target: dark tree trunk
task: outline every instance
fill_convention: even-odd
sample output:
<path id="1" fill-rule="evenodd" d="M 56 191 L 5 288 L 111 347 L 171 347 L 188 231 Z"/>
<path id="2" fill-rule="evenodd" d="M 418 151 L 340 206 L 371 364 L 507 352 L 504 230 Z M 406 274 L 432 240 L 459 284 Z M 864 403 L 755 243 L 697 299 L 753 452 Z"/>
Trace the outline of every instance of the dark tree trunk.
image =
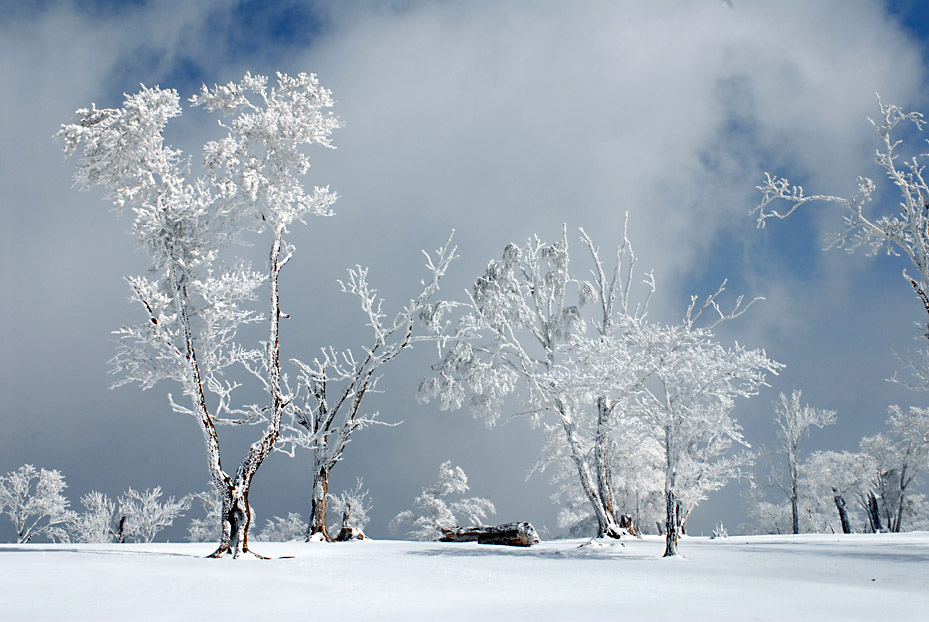
<path id="1" fill-rule="evenodd" d="M 872 491 L 869 491 L 867 498 L 867 512 L 871 528 L 874 533 L 877 533 L 883 530 L 879 509 L 879 505 L 876 497 Z"/>
<path id="2" fill-rule="evenodd" d="M 843 496 L 838 493 L 837 489 L 833 486 L 832 490 L 834 494 L 834 500 L 840 519 L 842 530 L 844 534 L 852 533 L 846 507 L 846 502 Z"/>
<path id="3" fill-rule="evenodd" d="M 496 526 L 461 527 L 442 528 L 443 536 L 439 538 L 440 542 L 476 542 L 484 544 L 527 547 L 540 541 L 538 534 L 531 524 L 527 522 L 509 523 Z"/>
<path id="4" fill-rule="evenodd" d="M 319 534 L 326 542 L 331 540 L 327 528 L 328 498 L 328 492 L 330 471 L 325 467 L 319 467 L 314 478 L 311 506 L 310 519 L 306 535 L 306 541 L 310 541 Z"/>
<path id="5" fill-rule="evenodd" d="M 680 527 L 678 523 L 679 513 L 679 506 L 675 495 L 673 489 L 669 489 L 666 493 L 666 522 L 665 526 L 666 548 L 663 557 L 678 556 L 678 540 L 680 531 Z"/>

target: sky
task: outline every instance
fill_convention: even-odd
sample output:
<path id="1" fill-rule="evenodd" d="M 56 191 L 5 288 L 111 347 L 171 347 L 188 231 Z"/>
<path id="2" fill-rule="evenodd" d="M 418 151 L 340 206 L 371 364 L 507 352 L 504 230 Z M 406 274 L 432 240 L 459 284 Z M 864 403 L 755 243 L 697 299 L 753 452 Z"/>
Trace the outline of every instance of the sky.
<path id="1" fill-rule="evenodd" d="M 283 277 L 283 356 L 309 359 L 324 345 L 359 348 L 368 340 L 362 314 L 335 283 L 349 266 L 370 265 L 370 277 L 393 309 L 413 293 L 423 272 L 420 249 L 436 249 L 454 228 L 460 256 L 444 280 L 442 294 L 458 299 L 508 242 L 555 237 L 582 227 L 605 249 L 619 241 L 625 215 L 641 267 L 654 270 L 658 290 L 650 312 L 664 322 L 680 318 L 691 296 L 709 294 L 726 278 L 729 294 L 766 299 L 720 332 L 720 338 L 762 348 L 788 367 L 758 397 L 739 403 L 734 413 L 754 449 L 775 445 L 771 400 L 797 388 L 812 406 L 838 410 L 838 425 L 811 434 L 806 449 L 856 449 L 859 438 L 881 431 L 888 404 L 923 405 L 927 397 L 886 381 L 900 366 L 893 353 L 913 350 L 923 312 L 901 276 L 901 259 L 822 250 L 824 237 L 842 224 L 837 211 L 811 209 L 759 231 L 751 214 L 765 170 L 788 177 L 812 191 L 840 195 L 853 193 L 858 175 L 881 176 L 874 164 L 876 95 L 912 110 L 928 110 L 929 12 L 921 2 L 835 1 L 499 2 L 486 1 L 228 2 L 50 0 L 30 3 L 0 0 L 0 207 L 0 277 L 5 293 L 0 301 L 0 474 L 27 463 L 64 472 L 73 504 L 92 488 L 110 494 L 157 485 L 176 496 L 206 488 L 208 475 L 196 422 L 169 411 L 166 386 L 109 390 L 112 331 L 137 319 L 123 277 L 145 272 L 146 260 L 98 193 L 71 189 L 72 166 L 52 136 L 82 106 L 115 107 L 141 84 L 175 88 L 186 99 L 204 84 L 225 83 L 245 74 L 314 72 L 333 93 L 343 126 L 332 137 L 337 150 L 314 150 L 307 185 L 328 185 L 341 195 L 333 218 L 317 218 L 292 231 L 297 253 Z M 489 430 L 466 410 L 447 412 L 415 402 L 415 388 L 435 353 L 419 347 L 391 365 L 369 407 L 402 426 L 362 430 L 333 474 L 332 490 L 346 489 L 362 476 L 374 502 L 370 535 L 386 537 L 386 523 L 432 480 L 440 462 L 451 459 L 469 474 L 473 492 L 496 502 L 498 521 L 529 520 L 552 535 L 559 532 L 546 476 L 525 477 L 540 448 L 541 434 L 519 418 Z M 259 519 L 309 510 L 309 456 L 272 455 L 256 477 L 251 500 Z M 166 132 L 167 140 L 196 160 L 203 143 L 221 134 L 204 111 L 188 109 Z M 704 503 L 689 520 L 693 533 L 742 522 L 737 483 Z M 230 433 L 225 464 L 236 464 L 251 434 Z M 896 200 L 889 190 L 876 209 L 892 209 Z M 12 530 L 3 522 L 0 540 L 10 540 Z"/>

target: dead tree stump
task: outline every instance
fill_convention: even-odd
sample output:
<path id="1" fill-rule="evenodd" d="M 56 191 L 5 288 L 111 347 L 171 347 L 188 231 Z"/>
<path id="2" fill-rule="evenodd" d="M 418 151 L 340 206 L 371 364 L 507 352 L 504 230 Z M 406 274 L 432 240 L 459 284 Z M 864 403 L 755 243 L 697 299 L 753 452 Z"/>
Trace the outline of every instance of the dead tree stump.
<path id="1" fill-rule="evenodd" d="M 443 536 L 437 540 L 443 542 L 476 542 L 484 544 L 527 547 L 540 542 L 539 536 L 533 526 L 527 522 L 514 522 L 493 526 L 460 527 L 442 528 Z"/>

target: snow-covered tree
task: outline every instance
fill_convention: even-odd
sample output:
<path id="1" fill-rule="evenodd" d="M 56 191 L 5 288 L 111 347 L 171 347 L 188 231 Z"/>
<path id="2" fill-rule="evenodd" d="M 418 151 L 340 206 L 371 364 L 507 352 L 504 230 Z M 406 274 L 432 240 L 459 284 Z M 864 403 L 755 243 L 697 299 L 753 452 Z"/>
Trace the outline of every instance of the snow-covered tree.
<path id="1" fill-rule="evenodd" d="M 305 529 L 305 521 L 299 513 L 289 512 L 286 518 L 274 516 L 266 521 L 264 527 L 256 535 L 256 540 L 271 542 L 287 542 L 303 540 Z"/>
<path id="2" fill-rule="evenodd" d="M 347 540 L 364 538 L 364 530 L 370 520 L 368 514 L 372 508 L 368 490 L 363 489 L 363 480 L 359 477 L 353 489 L 344 491 L 338 496 L 330 495 L 329 500 L 333 511 L 340 515 L 341 519 L 339 523 L 330 527 L 331 531 L 338 529 L 337 540 Z"/>
<path id="3" fill-rule="evenodd" d="M 112 542 L 118 535 L 114 529 L 114 518 L 116 510 L 116 502 L 110 499 L 104 494 L 97 491 L 91 491 L 80 498 L 84 511 L 76 515 L 68 528 L 72 542 L 91 543 L 105 543 Z"/>
<path id="4" fill-rule="evenodd" d="M 780 443 L 780 450 L 787 458 L 787 484 L 780 486 L 791 505 L 791 521 L 792 533 L 796 534 L 800 533 L 799 507 L 799 492 L 801 464 L 799 447 L 801 439 L 808 434 L 811 426 L 822 427 L 836 423 L 836 411 L 817 409 L 807 405 L 801 405 L 801 391 L 795 389 L 789 398 L 784 393 L 780 393 L 779 398 L 773 403 L 775 411 L 775 422 L 777 426 L 777 436 Z"/>
<path id="5" fill-rule="evenodd" d="M 642 320 L 653 283 L 649 274 L 644 279 L 647 291 L 639 305 L 631 303 L 630 290 L 635 259 L 627 239 L 618 247 L 613 271 L 606 270 L 591 239 L 582 231 L 582 238 L 591 254 L 593 283 L 571 275 L 567 235 L 552 243 L 544 243 L 535 235 L 523 246 L 507 244 L 501 259 L 490 261 L 483 276 L 477 279 L 450 343 L 429 376 L 420 383 L 420 400 L 437 399 L 443 409 L 459 408 L 468 396 L 473 412 L 491 426 L 501 418 L 504 397 L 517 391 L 525 397 L 523 413 L 529 415 L 533 423 L 548 429 L 548 439 L 562 438 L 543 455 L 543 461 L 569 459 L 597 522 L 599 536 L 619 537 L 622 532 L 614 515 L 610 481 L 609 432 L 613 423 L 614 404 L 601 394 L 579 402 L 574 394 L 574 386 L 558 377 L 560 351 L 591 326 L 602 334 Z M 596 317 L 588 321 L 582 315 L 582 306 L 597 302 Z M 585 423 L 587 413 L 596 413 L 593 424 Z"/>
<path id="6" fill-rule="evenodd" d="M 147 389 L 162 380 L 178 381 L 191 406 L 184 406 L 169 396 L 172 409 L 195 417 L 205 442 L 211 480 L 222 497 L 221 538 L 213 557 L 249 551 L 247 537 L 252 518 L 248 497 L 254 474 L 275 445 L 286 406 L 291 399 L 281 381 L 279 330 L 281 311 L 278 285 L 280 272 L 293 256 L 295 248 L 284 239 L 290 225 L 311 215 L 329 215 L 336 196 L 325 187 L 306 194 L 300 180 L 310 165 L 301 147 L 314 144 L 331 147 L 330 134 L 340 123 L 328 110 L 333 104 L 330 91 L 320 86 L 315 75 L 277 76 L 277 85 L 269 89 L 265 77 L 246 74 L 241 81 L 203 89 L 190 102 L 233 119 L 223 125 L 228 135 L 204 146 L 205 177 L 191 177 L 189 161 L 163 141 L 166 122 L 182 113 L 176 91 L 144 87 L 117 109 L 84 108 L 77 111 L 78 122 L 62 126 L 58 134 L 68 156 L 83 148 L 73 177 L 80 190 L 102 185 L 117 211 L 130 211 L 134 218 L 131 231 L 151 259 L 150 276 L 128 278 L 134 299 L 145 313 L 141 324 L 122 328 L 113 371 L 123 376 L 117 384 L 136 383 Z M 253 443 L 232 476 L 221 465 L 217 424 L 266 421 L 261 437 Z M 219 253 L 251 232 L 271 235 L 267 273 L 257 273 L 241 260 L 227 267 L 217 266 Z M 269 288 L 268 339 L 258 348 L 247 349 L 235 340 L 239 328 L 263 318 L 248 306 L 265 280 Z M 242 383 L 229 377 L 235 367 L 259 380 L 268 395 L 268 405 L 234 406 L 231 393 Z"/>
<path id="7" fill-rule="evenodd" d="M 376 386 L 384 366 L 417 342 L 431 341 L 440 337 L 444 330 L 443 316 L 448 303 L 432 301 L 439 289 L 439 282 L 456 254 L 450 238 L 432 255 L 424 251 L 427 273 L 419 293 L 391 318 L 383 309 L 383 301 L 368 281 L 368 269 L 359 267 L 349 270 L 348 280 L 340 283 L 343 291 L 357 297 L 372 333 L 370 343 L 357 354 L 349 350 L 338 352 L 331 347 L 322 349 L 321 355 L 308 364 L 296 359 L 299 387 L 288 418 L 285 422 L 279 449 L 293 456 L 298 446 L 312 451 L 310 515 L 305 535 L 307 541 L 314 539 L 330 540 L 327 525 L 329 480 L 334 467 L 343 457 L 345 449 L 355 431 L 371 425 L 398 425 L 380 421 L 375 413 L 366 413 L 361 409 L 366 396 L 377 391 Z"/>
<path id="8" fill-rule="evenodd" d="M 923 176 L 923 166 L 915 155 L 901 159 L 899 149 L 903 141 L 893 137 L 899 126 L 911 124 L 920 131 L 926 123 L 920 112 L 904 112 L 900 106 L 884 104 L 878 97 L 880 113 L 878 120 L 870 120 L 879 137 L 880 145 L 876 153 L 876 162 L 899 191 L 901 198 L 896 212 L 872 212 L 867 208 L 876 191 L 876 184 L 869 178 L 859 177 L 857 194 L 850 198 L 827 195 L 806 195 L 802 186 L 792 186 L 787 179 L 772 177 L 769 173 L 759 189 L 762 193 L 762 201 L 753 211 L 757 216 L 758 226 L 763 227 L 770 218 L 784 219 L 803 205 L 813 202 L 837 205 L 844 214 L 844 228 L 829 239 L 828 246 L 853 251 L 863 246 L 870 257 L 882 252 L 889 255 L 906 257 L 910 268 L 904 267 L 902 274 L 920 300 L 927 314 L 925 337 L 929 338 L 929 186 Z M 922 364 L 911 364 L 911 369 L 916 372 L 917 382 L 913 387 L 929 391 L 929 373 L 926 366 L 929 361 L 924 353 Z M 787 209 L 780 211 L 773 206 L 780 201 L 787 203 Z"/>
<path id="9" fill-rule="evenodd" d="M 414 529 L 408 534 L 419 540 L 434 540 L 443 534 L 442 530 L 464 525 L 471 526 L 479 526 L 488 515 L 497 513 L 493 503 L 485 498 L 474 497 L 449 501 L 448 496 L 465 494 L 469 489 L 467 476 L 461 468 L 453 465 L 450 460 L 440 464 L 437 482 L 433 485 L 423 489 L 421 494 L 414 499 L 414 509 L 401 512 L 391 522 L 391 530 L 397 532 L 402 524 L 412 523 Z"/>
<path id="10" fill-rule="evenodd" d="M 13 523 L 18 543 L 26 543 L 38 536 L 43 536 L 53 541 L 68 541 L 67 525 L 74 520 L 75 513 L 68 509 L 71 502 L 61 493 L 67 487 L 63 475 L 57 470 L 36 469 L 33 465 L 27 464 L 0 477 L 0 513 L 7 515 Z"/>
<path id="11" fill-rule="evenodd" d="M 828 522 L 832 531 L 846 533 L 852 533 L 863 525 L 864 521 L 860 516 L 860 511 L 867 510 L 868 486 L 869 475 L 872 471 L 870 458 L 860 453 L 825 451 L 819 451 L 811 454 L 800 466 L 799 506 L 811 514 L 819 507 L 824 514 L 830 514 L 834 519 Z M 831 526 L 835 523 L 838 528 Z"/>
<path id="12" fill-rule="evenodd" d="M 769 359 L 763 350 L 746 348 L 737 344 L 728 348 L 718 343 L 712 331 L 719 323 L 740 316 L 747 308 L 739 297 L 731 312 L 723 312 L 716 300 L 724 290 L 723 285 L 699 307 L 694 296 L 682 323 L 673 325 L 646 324 L 642 327 L 640 348 L 646 360 L 644 364 L 649 371 L 649 382 L 632 396 L 635 401 L 630 407 L 642 418 L 662 448 L 664 467 L 666 556 L 677 555 L 678 538 L 687 515 L 704 495 L 739 474 L 744 458 L 723 458 L 732 444 L 744 444 L 740 427 L 731 415 L 736 398 L 754 396 L 764 384 L 766 373 L 777 373 L 781 365 Z M 707 310 L 714 315 L 701 327 L 697 324 Z M 600 352 L 609 351 L 611 344 L 604 341 Z"/>
<path id="13" fill-rule="evenodd" d="M 905 410 L 897 406 L 891 406 L 887 422 L 889 433 L 864 438 L 861 442 L 861 450 L 872 458 L 871 484 L 877 495 L 872 495 L 871 504 L 879 499 L 876 511 L 881 519 L 874 526 L 878 531 L 881 527 L 892 532 L 900 532 L 903 528 L 910 485 L 914 483 L 929 466 L 929 409 L 914 407 Z"/>
<path id="14" fill-rule="evenodd" d="M 123 542 L 132 541 L 148 543 L 152 542 L 157 534 L 165 528 L 172 525 L 174 520 L 190 508 L 190 499 L 189 495 L 177 500 L 172 496 L 160 502 L 162 491 L 160 485 L 154 488 L 136 492 L 131 486 L 118 500 L 118 541 Z"/>

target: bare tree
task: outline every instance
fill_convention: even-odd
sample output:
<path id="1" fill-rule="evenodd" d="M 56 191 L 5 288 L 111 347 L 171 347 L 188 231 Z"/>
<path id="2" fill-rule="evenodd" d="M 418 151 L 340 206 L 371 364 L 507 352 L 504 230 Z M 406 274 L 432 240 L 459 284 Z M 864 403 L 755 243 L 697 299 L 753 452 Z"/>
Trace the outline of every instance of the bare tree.
<path id="1" fill-rule="evenodd" d="M 279 329 L 280 319 L 279 274 L 292 257 L 295 248 L 283 238 L 291 224 L 313 214 L 329 215 L 336 196 L 324 187 L 305 194 L 300 181 L 310 164 L 300 148 L 312 144 L 330 147 L 330 133 L 340 124 L 327 110 L 333 105 L 330 91 L 321 87 L 314 75 L 277 76 L 277 86 L 268 89 L 266 77 L 246 74 L 241 81 L 210 89 L 205 86 L 191 103 L 234 117 L 223 139 L 208 143 L 203 151 L 207 177 L 190 179 L 188 162 L 180 152 L 164 145 L 163 131 L 167 122 L 181 113 L 177 92 L 155 87 L 127 96 L 122 109 L 78 109 L 76 123 L 63 126 L 58 134 L 68 155 L 84 147 L 76 167 L 75 182 L 81 190 L 103 185 L 118 212 L 129 209 L 134 216 L 132 232 L 152 260 L 151 276 L 127 279 L 146 318 L 141 324 L 122 328 L 113 371 L 124 375 L 117 384 L 135 382 L 147 389 L 162 379 L 177 381 L 191 402 L 184 407 L 169 396 L 173 410 L 195 417 L 204 439 L 210 476 L 222 499 L 220 543 L 212 557 L 249 552 L 247 538 L 252 519 L 248 498 L 252 479 L 278 438 L 281 418 L 291 397 L 285 394 L 281 382 Z M 217 424 L 266 421 L 264 432 L 249 448 L 233 476 L 221 466 Z M 267 273 L 259 274 L 242 261 L 226 269 L 216 269 L 218 254 L 249 232 L 272 234 Z M 238 328 L 263 318 L 243 305 L 255 299 L 255 290 L 266 280 L 269 286 L 268 338 L 260 348 L 248 349 L 235 341 Z M 260 381 L 269 396 L 267 406 L 233 406 L 232 392 L 242 384 L 227 377 L 236 366 Z"/>
<path id="2" fill-rule="evenodd" d="M 799 486 L 801 470 L 801 463 L 799 447 L 801 439 L 808 434 L 811 426 L 822 428 L 836 422 L 836 411 L 817 409 L 807 405 L 801 405 L 801 391 L 795 389 L 789 398 L 784 393 L 780 393 L 779 398 L 773 403 L 775 411 L 775 422 L 777 426 L 777 436 L 781 446 L 780 451 L 785 454 L 787 461 L 788 484 L 780 487 L 790 501 L 792 533 L 796 534 L 800 533 L 799 509 Z"/>
<path id="3" fill-rule="evenodd" d="M 361 408 L 366 396 L 377 391 L 376 386 L 384 366 L 415 343 L 439 339 L 444 331 L 443 316 L 449 304 L 432 300 L 439 289 L 439 282 L 455 257 L 456 247 L 451 245 L 452 236 L 432 256 L 425 251 L 427 276 L 421 283 L 422 289 L 391 320 L 383 309 L 383 301 L 368 281 L 368 269 L 359 266 L 350 270 L 348 280 L 340 283 L 343 291 L 357 297 L 372 333 L 370 344 L 357 356 L 350 350 L 336 352 L 332 347 L 326 348 L 309 364 L 293 359 L 299 371 L 298 376 L 299 387 L 289 417 L 285 422 L 279 449 L 293 456 L 297 446 L 312 451 L 312 494 L 305 540 L 319 539 L 328 540 L 327 519 L 329 496 L 329 481 L 333 468 L 343 457 L 345 449 L 355 432 L 370 425 L 399 425 L 379 420 L 377 413 L 366 414 Z"/>

